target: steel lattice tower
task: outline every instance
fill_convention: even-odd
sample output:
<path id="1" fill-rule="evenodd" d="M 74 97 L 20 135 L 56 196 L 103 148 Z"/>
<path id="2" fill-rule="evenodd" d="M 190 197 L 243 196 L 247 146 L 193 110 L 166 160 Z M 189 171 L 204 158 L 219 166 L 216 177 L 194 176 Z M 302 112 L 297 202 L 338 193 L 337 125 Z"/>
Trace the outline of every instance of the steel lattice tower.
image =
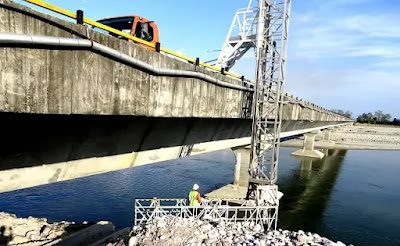
<path id="1" fill-rule="evenodd" d="M 268 0 L 258 0 L 258 14 L 256 56 L 256 73 L 255 90 L 253 104 L 253 119 L 250 164 L 250 177 L 247 198 L 253 198 L 259 204 L 266 201 L 260 199 L 265 191 L 274 197 L 278 199 L 277 188 L 275 184 L 277 180 L 278 162 L 282 116 L 283 100 L 283 88 L 285 80 L 286 68 L 286 60 L 289 24 L 291 0 L 287 0 L 272 2 Z"/>

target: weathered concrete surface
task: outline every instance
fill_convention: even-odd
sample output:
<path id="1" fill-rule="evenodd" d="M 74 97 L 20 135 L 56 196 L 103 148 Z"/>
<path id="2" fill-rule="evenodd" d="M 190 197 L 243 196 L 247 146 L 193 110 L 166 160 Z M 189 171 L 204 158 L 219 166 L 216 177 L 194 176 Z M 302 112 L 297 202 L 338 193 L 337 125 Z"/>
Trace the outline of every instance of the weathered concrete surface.
<path id="1" fill-rule="evenodd" d="M 234 152 L 236 158 L 236 162 L 234 180 L 234 185 L 248 187 L 249 175 L 248 169 L 249 169 L 250 152 L 250 148 L 248 145 L 247 147 L 233 148 L 233 152 Z"/>
<path id="2" fill-rule="evenodd" d="M 232 200 L 236 200 L 245 199 L 247 193 L 248 187 L 239 185 L 239 186 L 231 184 L 227 185 L 206 194 L 203 196 L 207 199 L 213 199 Z"/>

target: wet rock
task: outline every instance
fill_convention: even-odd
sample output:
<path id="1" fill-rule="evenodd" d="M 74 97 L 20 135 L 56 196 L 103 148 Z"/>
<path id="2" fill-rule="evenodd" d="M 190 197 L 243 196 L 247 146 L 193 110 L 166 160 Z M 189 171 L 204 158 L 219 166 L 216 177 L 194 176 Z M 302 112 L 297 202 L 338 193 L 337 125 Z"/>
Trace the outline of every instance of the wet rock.
<path id="1" fill-rule="evenodd" d="M 340 242 L 335 243 L 318 235 L 303 231 L 293 232 L 286 230 L 280 230 L 264 231 L 263 226 L 253 223 L 224 223 L 216 221 L 188 219 L 184 219 L 171 216 L 167 216 L 161 219 L 156 219 L 141 227 L 132 229 L 129 241 L 129 245 L 142 245 L 146 246 L 155 245 L 165 246 L 192 245 L 202 245 L 206 246 L 211 245 L 221 245 L 219 246 L 232 245 L 281 246 L 293 246 L 297 245 L 306 246 L 320 246 L 324 245 L 329 246 L 341 246 L 346 245 Z M 134 242 L 131 242 L 132 238 L 136 238 Z M 115 246 L 120 245 L 112 244 Z"/>
<path id="2" fill-rule="evenodd" d="M 203 231 L 208 231 L 212 229 L 214 227 L 210 224 L 206 224 L 202 225 L 200 229 Z"/>
<path id="3" fill-rule="evenodd" d="M 204 234 L 203 234 L 198 237 L 201 241 L 204 240 L 208 239 L 208 235 Z"/>
<path id="4" fill-rule="evenodd" d="M 67 235 L 66 228 L 73 223 L 63 221 L 54 223 L 48 223 L 47 219 L 43 218 L 35 218 L 31 216 L 27 218 L 17 218 L 16 215 L 0 212 L 0 226 L 4 227 L 1 232 L 2 236 L 0 240 L 0 244 L 3 245 L 3 241 L 10 245 L 15 245 L 17 244 L 33 246 L 34 245 L 41 245 L 47 242 L 52 241 L 61 236 Z"/>
<path id="5" fill-rule="evenodd" d="M 262 226 L 259 224 L 258 224 L 254 226 L 253 231 L 258 232 L 260 232 L 262 230 Z"/>
<path id="6" fill-rule="evenodd" d="M 138 242 L 136 241 L 138 241 L 136 237 L 134 236 L 130 238 L 128 242 L 128 246 L 136 246 Z"/>

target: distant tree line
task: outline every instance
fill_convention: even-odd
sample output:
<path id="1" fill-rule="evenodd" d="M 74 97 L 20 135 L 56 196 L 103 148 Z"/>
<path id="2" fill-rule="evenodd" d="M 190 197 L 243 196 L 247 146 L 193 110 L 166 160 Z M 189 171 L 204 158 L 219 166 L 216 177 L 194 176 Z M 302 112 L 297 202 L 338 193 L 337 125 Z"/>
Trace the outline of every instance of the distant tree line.
<path id="1" fill-rule="evenodd" d="M 358 116 L 357 118 L 357 122 L 362 123 L 376 124 L 393 125 L 400 126 L 400 120 L 396 118 L 395 117 L 392 121 L 392 117 L 390 114 L 384 113 L 380 110 L 376 110 L 374 114 L 370 113 L 364 113 Z"/>
<path id="2" fill-rule="evenodd" d="M 348 110 L 346 111 L 339 109 L 333 109 L 330 111 L 332 111 L 343 116 L 350 118 L 352 117 L 352 112 Z"/>

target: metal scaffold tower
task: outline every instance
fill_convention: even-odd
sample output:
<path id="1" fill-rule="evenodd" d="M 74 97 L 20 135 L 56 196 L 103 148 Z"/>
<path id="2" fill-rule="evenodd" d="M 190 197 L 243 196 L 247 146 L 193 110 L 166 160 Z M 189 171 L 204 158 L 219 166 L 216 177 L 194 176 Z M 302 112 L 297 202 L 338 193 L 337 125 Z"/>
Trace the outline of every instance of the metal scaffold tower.
<path id="1" fill-rule="evenodd" d="M 278 162 L 282 116 L 283 100 L 283 87 L 285 80 L 287 46 L 289 27 L 291 0 L 276 1 L 272 2 L 268 0 L 258 0 L 257 34 L 256 39 L 256 73 L 255 88 L 253 106 L 253 117 L 251 145 L 250 166 L 249 170 L 250 176 L 247 199 L 255 199 L 258 206 L 267 203 L 274 203 L 279 204 L 279 193 L 276 185 L 278 168 Z"/>
<path id="2" fill-rule="evenodd" d="M 256 47 L 257 42 L 256 38 L 257 34 L 257 28 L 258 10 L 257 6 L 252 6 L 254 5 L 252 0 L 250 0 L 246 8 L 242 8 L 237 11 L 234 17 L 229 31 L 225 41 L 223 45 L 219 56 L 217 60 L 216 67 L 223 68 L 227 71 L 250 49 Z"/>
<path id="3" fill-rule="evenodd" d="M 291 0 L 258 0 L 258 5 L 250 0 L 246 8 L 238 10 L 234 18 L 229 32 L 218 59 L 217 66 L 228 70 L 251 48 L 255 48 L 256 68 L 252 114 L 253 118 L 250 164 L 250 178 L 247 199 L 253 199 L 259 204 L 263 203 L 263 194 L 276 197 L 278 192 L 276 185 L 278 165 L 283 99 L 283 87 L 285 80 L 287 46 L 289 27 Z"/>

